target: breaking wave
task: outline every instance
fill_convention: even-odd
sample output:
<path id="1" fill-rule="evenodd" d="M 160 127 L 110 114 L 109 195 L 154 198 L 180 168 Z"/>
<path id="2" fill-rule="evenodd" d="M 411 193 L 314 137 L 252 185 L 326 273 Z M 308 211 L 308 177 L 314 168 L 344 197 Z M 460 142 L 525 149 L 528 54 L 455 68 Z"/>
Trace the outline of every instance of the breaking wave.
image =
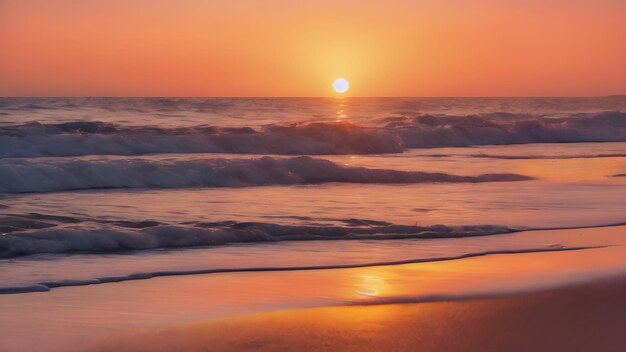
<path id="1" fill-rule="evenodd" d="M 520 230 L 503 226 L 491 225 L 451 226 L 442 225 L 422 226 L 400 225 L 385 222 L 353 219 L 345 219 L 342 225 L 286 225 L 257 222 L 203 222 L 168 224 L 152 221 L 140 221 L 142 222 L 89 220 L 67 217 L 50 216 L 37 214 L 5 216 L 0 219 L 0 231 L 4 232 L 0 237 L 0 258 L 5 258 L 44 253 L 106 253 L 127 250 L 144 250 L 164 248 L 180 248 L 200 246 L 212 246 L 240 242 L 259 242 L 293 240 L 355 240 L 370 239 L 375 240 L 421 238 L 452 238 L 501 234 L 515 232 Z"/>
<path id="2" fill-rule="evenodd" d="M 298 123 L 285 126 L 269 125 L 260 128 L 203 126 L 178 128 L 132 127 L 106 123 L 82 121 L 51 124 L 31 123 L 0 128 L 0 157 L 74 156 L 85 155 L 137 155 L 153 153 L 227 153 L 301 155 L 340 154 L 368 154 L 397 153 L 409 148 L 457 147 L 475 145 L 496 145 L 538 143 L 596 142 L 613 142 L 626 141 L 626 113 L 609 111 L 597 113 L 582 113 L 561 117 L 531 116 L 527 114 L 492 114 L 457 116 L 422 115 L 415 117 L 390 117 L 381 120 L 382 126 L 372 127 L 358 126 L 347 122 L 327 123 Z"/>
<path id="3" fill-rule="evenodd" d="M 241 187 L 248 186 L 313 184 L 334 182 L 371 184 L 378 183 L 470 182 L 468 183 L 528 180 L 532 178 L 523 175 L 502 173 L 473 176 L 461 176 L 448 174 L 341 166 L 328 160 L 303 157 L 283 158 L 264 157 L 257 159 L 214 159 L 171 161 L 159 161 L 139 159 L 132 159 L 97 161 L 82 160 L 12 159 L 0 161 L 0 192 L 12 193 L 44 192 L 93 189 L 128 188 L 179 188 L 202 187 Z"/>

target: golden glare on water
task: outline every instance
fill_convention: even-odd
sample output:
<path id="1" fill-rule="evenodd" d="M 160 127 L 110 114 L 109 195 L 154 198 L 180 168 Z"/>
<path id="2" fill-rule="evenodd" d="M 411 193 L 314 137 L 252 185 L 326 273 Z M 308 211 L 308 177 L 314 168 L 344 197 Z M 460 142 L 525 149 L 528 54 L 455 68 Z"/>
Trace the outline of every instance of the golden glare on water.
<path id="1" fill-rule="evenodd" d="M 346 79 L 342 78 L 337 78 L 333 83 L 333 89 L 338 93 L 344 93 L 348 91 L 349 87 L 349 83 Z"/>

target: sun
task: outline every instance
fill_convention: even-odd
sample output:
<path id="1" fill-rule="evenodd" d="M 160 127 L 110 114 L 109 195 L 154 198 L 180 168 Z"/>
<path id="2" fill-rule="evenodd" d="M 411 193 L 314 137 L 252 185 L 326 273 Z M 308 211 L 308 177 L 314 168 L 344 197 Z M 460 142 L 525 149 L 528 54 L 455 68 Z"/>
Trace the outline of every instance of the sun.
<path id="1" fill-rule="evenodd" d="M 344 93 L 348 91 L 349 87 L 349 83 L 346 79 L 342 78 L 337 78 L 333 83 L 333 89 L 338 93 Z"/>

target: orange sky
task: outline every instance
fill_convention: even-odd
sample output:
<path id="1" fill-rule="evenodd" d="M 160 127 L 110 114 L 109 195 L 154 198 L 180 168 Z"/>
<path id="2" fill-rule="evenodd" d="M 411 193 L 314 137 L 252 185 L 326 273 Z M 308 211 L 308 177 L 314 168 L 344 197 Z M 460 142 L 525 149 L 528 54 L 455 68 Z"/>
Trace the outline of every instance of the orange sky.
<path id="1" fill-rule="evenodd" d="M 0 96 L 325 96 L 333 94 L 331 85 L 334 78 L 341 76 L 350 80 L 350 96 L 564 96 L 625 94 L 626 87 L 626 0 L 412 0 L 387 1 L 347 0 L 287 1 L 269 0 L 133 0 L 0 0 Z"/>

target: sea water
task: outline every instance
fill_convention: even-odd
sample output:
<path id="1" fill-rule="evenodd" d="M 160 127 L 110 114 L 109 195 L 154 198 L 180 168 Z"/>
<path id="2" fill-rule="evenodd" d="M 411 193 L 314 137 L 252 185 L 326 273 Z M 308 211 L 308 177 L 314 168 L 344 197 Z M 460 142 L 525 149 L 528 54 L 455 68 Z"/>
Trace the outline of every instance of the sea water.
<path id="1" fill-rule="evenodd" d="M 389 262 L 431 260 L 489 253 L 568 248 L 567 238 L 558 244 L 516 235 L 519 230 L 607 225 L 626 222 L 626 96 L 592 98 L 82 98 L 1 98 L 0 106 L 0 292 L 40 291 L 63 285 L 97 283 L 188 272 L 342 266 Z"/>

